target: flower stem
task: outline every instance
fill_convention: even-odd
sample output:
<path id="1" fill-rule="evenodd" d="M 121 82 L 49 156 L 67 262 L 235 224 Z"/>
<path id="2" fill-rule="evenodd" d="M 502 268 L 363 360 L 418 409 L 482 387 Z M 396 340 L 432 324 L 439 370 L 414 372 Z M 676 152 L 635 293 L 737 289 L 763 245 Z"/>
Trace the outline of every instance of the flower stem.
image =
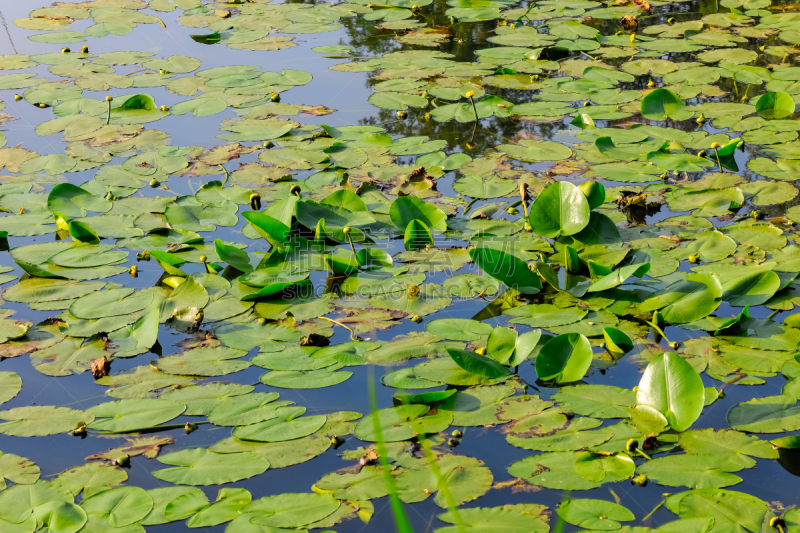
<path id="1" fill-rule="evenodd" d="M 473 97 L 470 96 L 469 98 L 472 104 L 473 109 L 475 116 L 476 124 L 479 120 L 479 119 L 475 103 Z"/>
<path id="2" fill-rule="evenodd" d="M 351 237 L 350 233 L 347 233 L 346 235 L 352 251 L 354 257 L 357 257 L 357 253 L 353 243 L 352 237 Z"/>
<path id="3" fill-rule="evenodd" d="M 317 318 L 319 318 L 330 322 L 340 326 L 346 329 L 350 332 L 350 338 L 352 341 L 356 341 L 355 337 L 354 336 L 354 332 L 352 329 L 338 321 L 322 316 L 321 316 Z"/>
<path id="4" fill-rule="evenodd" d="M 106 125 L 109 125 L 110 121 L 111 107 L 111 101 L 107 101 L 108 105 L 107 116 Z"/>
<path id="5" fill-rule="evenodd" d="M 665 504 L 666 498 L 660 502 L 651 512 L 642 519 L 642 522 L 644 522 L 648 519 L 660 508 Z"/>

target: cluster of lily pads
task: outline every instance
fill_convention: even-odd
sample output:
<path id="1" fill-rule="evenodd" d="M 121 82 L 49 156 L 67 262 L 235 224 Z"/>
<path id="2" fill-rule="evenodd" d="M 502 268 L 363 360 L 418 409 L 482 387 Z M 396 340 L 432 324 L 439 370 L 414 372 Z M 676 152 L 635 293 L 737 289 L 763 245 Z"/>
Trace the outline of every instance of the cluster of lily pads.
<path id="1" fill-rule="evenodd" d="M 582 491 L 623 482 L 659 492 L 680 488 L 664 499 L 659 532 L 800 531 L 797 501 L 768 502 L 754 495 L 738 473 L 772 460 L 797 476 L 800 421 L 800 321 L 793 312 L 800 301 L 797 188 L 800 166 L 795 100 L 800 93 L 798 13 L 780 11 L 767 0 L 725 0 L 701 18 L 676 2 L 450 0 L 447 5 L 405 0 L 330 4 L 210 3 L 199 0 L 95 0 L 36 9 L 15 23 L 38 42 L 74 45 L 50 54 L 0 56 L 0 89 L 19 93 L 1 105 L 3 123 L 22 115 L 36 123 L 35 134 L 64 141 L 65 150 L 35 152 L 0 134 L 0 282 L 0 360 L 27 356 L 36 372 L 56 378 L 89 379 L 110 398 L 84 410 L 56 405 L 20 405 L 0 411 L 0 533 L 142 532 L 149 526 L 185 521 L 187 528 L 225 526 L 226 533 L 258 533 L 333 527 L 351 518 L 370 522 L 379 498 L 390 497 L 400 531 L 410 531 L 402 506 L 430 499 L 443 509 L 437 531 L 549 531 L 557 520 L 592 532 L 658 525 L 617 503 L 570 495 L 554 510 L 534 502 L 490 507 L 465 506 L 493 489 Z M 198 58 L 131 51 L 94 54 L 86 39 L 127 34 L 176 14 L 198 44 L 266 52 L 297 46 L 291 35 L 347 30 L 353 44 L 316 46 L 314 52 L 346 61 L 331 70 L 366 74 L 379 120 L 337 127 L 301 121 L 336 112 L 324 106 L 280 102 L 314 79 L 307 72 L 235 65 L 203 69 Z M 42 471 L 25 451 L 25 437 L 124 438 L 128 441 L 61 472 Z M 478 427 L 494 428 L 511 446 L 534 453 L 498 472 L 456 447 Z M 269 471 L 309 461 L 338 448 L 344 468 L 322 474 L 305 493 L 274 494 Z M 365 406 L 362 413 L 336 409 L 338 394 L 375 367 L 394 396 L 392 407 Z M 215 147 L 170 145 L 169 116 L 203 117 L 226 112 Z M 780 384 L 780 395 L 754 391 L 727 411 L 727 427 L 702 427 L 702 413 L 734 388 Z M 288 391 L 329 388 L 332 408 L 321 411 L 284 399 Z M 142 462 L 164 486 L 149 491 L 126 482 L 131 461 Z M 644 373 L 627 387 L 601 383 L 614 366 L 633 363 Z M 14 402 L 26 376 L 0 370 L 0 404 Z M 204 448 L 183 435 L 212 428 L 225 437 Z M 249 478 L 264 479 L 264 492 L 255 495 L 236 484 Z M 363 42 L 376 36 L 394 36 L 374 55 Z M 189 98 L 169 106 L 142 89 Z M 203 180 L 198 190 L 181 195 L 189 178 Z M 257 384 L 238 377 L 261 367 Z M 212 500 L 200 487 L 225 485 Z M 489 38 L 474 36 L 473 28 L 492 30 Z"/>

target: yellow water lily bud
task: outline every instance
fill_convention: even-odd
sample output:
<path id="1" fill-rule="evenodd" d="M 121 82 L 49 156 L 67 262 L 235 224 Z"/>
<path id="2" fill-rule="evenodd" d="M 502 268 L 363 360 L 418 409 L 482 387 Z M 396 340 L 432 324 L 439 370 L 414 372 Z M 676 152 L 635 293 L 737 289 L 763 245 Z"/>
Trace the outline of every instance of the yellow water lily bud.
<path id="1" fill-rule="evenodd" d="M 452 436 L 456 438 L 461 438 L 463 437 L 463 433 L 459 430 L 455 430 L 452 432 Z"/>
<path id="2" fill-rule="evenodd" d="M 636 36 L 636 34 L 634 33 L 632 33 L 629 38 L 631 46 L 633 46 L 635 42 Z"/>
<path id="3" fill-rule="evenodd" d="M 667 20 L 668 24 L 672 25 L 676 24 L 674 23 L 676 22 L 674 17 L 672 17 Z"/>
<path id="4" fill-rule="evenodd" d="M 202 263 L 206 263 L 208 260 L 207 256 L 203 255 L 200 256 L 200 260 Z"/>
<path id="5" fill-rule="evenodd" d="M 583 103 L 583 107 L 588 107 L 592 105 L 590 101 L 586 101 Z"/>
<path id="6" fill-rule="evenodd" d="M 335 449 L 342 445 L 345 441 L 345 439 L 337 435 L 333 435 L 331 438 L 331 444 L 334 449 Z"/>
<path id="7" fill-rule="evenodd" d="M 467 142 L 466 145 L 467 148 L 470 149 L 470 150 L 475 148 L 476 146 L 473 144 L 469 142 Z"/>
<path id="8" fill-rule="evenodd" d="M 81 53 L 87 54 L 88 52 L 89 54 L 89 50 L 88 46 L 83 46 L 81 49 Z"/>
<path id="9" fill-rule="evenodd" d="M 473 91 L 468 91 L 465 95 L 465 97 L 470 98 L 474 97 L 475 96 L 475 92 Z"/>
<path id="10" fill-rule="evenodd" d="M 460 443 L 461 442 L 457 439 L 452 438 L 448 440 L 448 445 L 451 447 L 455 447 L 459 445 Z"/>
<path id="11" fill-rule="evenodd" d="M 420 289 L 418 285 L 409 285 L 407 289 L 407 295 L 410 297 L 417 297 L 420 293 Z"/>
<path id="12" fill-rule="evenodd" d="M 196 423 L 188 422 L 184 426 L 186 434 L 190 434 L 195 431 L 198 427 Z"/>
<path id="13" fill-rule="evenodd" d="M 15 101 L 18 101 L 22 99 L 22 96 L 18 94 L 15 94 L 14 97 Z"/>
<path id="14" fill-rule="evenodd" d="M 432 118 L 431 117 L 430 113 L 426 113 L 423 115 L 423 119 L 426 121 L 428 121 Z"/>
<path id="15" fill-rule="evenodd" d="M 519 212 L 519 210 L 513 207 L 509 207 L 507 210 L 507 213 L 511 215 L 517 215 Z"/>
<path id="16" fill-rule="evenodd" d="M 706 151 L 705 150 L 701 150 L 697 155 L 699 157 L 705 157 L 706 153 Z"/>
<path id="17" fill-rule="evenodd" d="M 397 118 L 401 120 L 403 120 L 408 117 L 406 116 L 408 115 L 406 111 L 397 111 L 396 114 Z"/>
<path id="18" fill-rule="evenodd" d="M 655 86 L 655 84 L 651 78 L 648 82 L 647 87 L 650 88 L 654 88 Z"/>
<path id="19" fill-rule="evenodd" d="M 25 213 L 25 209 L 24 207 L 20 207 L 19 214 L 23 214 Z"/>
<path id="20" fill-rule="evenodd" d="M 161 105 L 163 106 L 160 106 L 160 111 L 165 112 L 167 112 L 169 108 L 165 105 Z"/>
<path id="21" fill-rule="evenodd" d="M 680 347 L 680 343 L 676 341 L 674 341 L 669 343 L 670 348 L 676 350 Z"/>
<path id="22" fill-rule="evenodd" d="M 745 96 L 744 95 L 741 99 L 741 102 L 745 104 L 749 102 L 749 97 Z"/>
<path id="23" fill-rule="evenodd" d="M 279 102 L 280 100 L 280 96 L 279 94 L 275 92 L 271 92 L 270 95 L 270 100 L 273 102 Z"/>
<path id="24" fill-rule="evenodd" d="M 255 322 L 258 324 L 262 324 L 262 325 L 266 323 L 266 319 L 264 317 L 260 317 L 255 320 Z"/>
<path id="25" fill-rule="evenodd" d="M 769 524 L 772 529 L 776 529 L 785 527 L 785 522 L 783 518 L 775 516 L 770 519 Z"/>
<path id="26" fill-rule="evenodd" d="M 641 487 L 645 487 L 647 484 L 648 480 L 646 475 L 645 474 L 641 474 L 641 475 L 633 477 L 631 480 L 632 483 L 636 485 Z"/>
<path id="27" fill-rule="evenodd" d="M 668 178 L 668 173 L 666 172 L 662 174 L 658 177 L 664 180 Z"/>
<path id="28" fill-rule="evenodd" d="M 66 47 L 65 47 L 60 51 L 63 53 L 69 53 L 71 52 L 70 48 Z"/>
<path id="29" fill-rule="evenodd" d="M 636 439 L 630 438 L 626 443 L 626 447 L 625 445 L 626 452 L 631 453 L 632 453 L 636 450 L 639 445 L 638 441 Z"/>
<path id="30" fill-rule="evenodd" d="M 110 102 L 113 101 L 113 97 L 109 95 L 110 96 L 106 96 L 105 99 L 106 102 Z"/>
<path id="31" fill-rule="evenodd" d="M 289 193 L 293 195 L 300 196 L 301 190 L 300 186 L 296 184 L 295 184 L 290 187 Z"/>
<path id="32" fill-rule="evenodd" d="M 162 69 L 160 69 L 159 72 L 160 75 L 165 75 L 169 74 L 169 71 Z"/>
<path id="33" fill-rule="evenodd" d="M 531 227 L 530 223 L 526 222 L 524 226 L 525 231 L 529 231 L 528 232 L 532 231 L 532 225 Z"/>
<path id="34" fill-rule="evenodd" d="M 343 228 L 343 233 L 346 235 L 350 234 L 352 230 L 351 227 L 348 226 Z"/>
<path id="35" fill-rule="evenodd" d="M 264 141 L 263 146 L 265 149 L 269 149 L 275 146 L 274 145 L 271 141 Z"/>
<path id="36" fill-rule="evenodd" d="M 485 347 L 481 347 L 477 349 L 476 348 L 475 352 L 481 355 L 485 355 L 486 353 L 486 349 Z"/>
<path id="37" fill-rule="evenodd" d="M 135 278 L 138 277 L 138 266 L 136 265 L 134 265 L 130 267 L 129 272 L 131 275 L 131 276 Z"/>
<path id="38" fill-rule="evenodd" d="M 261 208 L 261 195 L 258 193 L 254 193 L 250 195 L 250 206 L 253 211 L 259 211 Z"/>
<path id="39" fill-rule="evenodd" d="M 130 456 L 126 454 L 116 460 L 117 465 L 121 467 L 126 468 L 130 467 Z"/>
<path id="40" fill-rule="evenodd" d="M 761 52 L 765 52 L 764 51 L 766 47 L 766 45 L 763 45 L 759 47 L 759 49 Z"/>
<path id="41" fill-rule="evenodd" d="M 709 148 L 716 149 L 721 147 L 720 143 L 714 142 L 713 142 Z"/>
<path id="42" fill-rule="evenodd" d="M 45 103 L 39 103 L 35 105 L 40 108 L 46 108 L 47 106 L 47 104 Z"/>
<path id="43" fill-rule="evenodd" d="M 410 320 L 416 323 L 418 323 L 422 322 L 423 318 L 418 315 L 414 315 Z"/>
<path id="44" fill-rule="evenodd" d="M 80 421 L 76 426 L 76 428 L 70 433 L 74 436 L 78 436 L 82 438 L 86 437 L 87 433 L 87 427 L 85 423 L 86 422 Z"/>
<path id="45" fill-rule="evenodd" d="M 700 259 L 698 255 L 690 255 L 688 258 L 689 262 L 693 264 L 696 264 L 700 262 Z"/>
<path id="46" fill-rule="evenodd" d="M 152 178 L 150 182 L 149 181 L 149 186 L 152 188 L 157 188 L 160 184 L 160 183 L 156 178 Z"/>

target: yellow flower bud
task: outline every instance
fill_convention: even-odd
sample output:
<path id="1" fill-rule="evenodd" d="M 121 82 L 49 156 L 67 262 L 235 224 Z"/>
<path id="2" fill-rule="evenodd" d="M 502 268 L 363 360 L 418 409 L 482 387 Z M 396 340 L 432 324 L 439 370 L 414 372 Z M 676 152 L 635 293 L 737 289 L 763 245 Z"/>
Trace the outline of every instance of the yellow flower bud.
<path id="1" fill-rule="evenodd" d="M 22 96 L 18 94 L 15 94 L 14 97 L 15 101 L 18 101 L 22 99 Z"/>
<path id="2" fill-rule="evenodd" d="M 627 453 L 633 453 L 637 448 L 639 444 L 637 440 L 632 438 L 627 441 L 625 448 Z"/>
<path id="3" fill-rule="evenodd" d="M 89 54 L 89 50 L 88 46 L 83 46 L 81 49 L 81 53 L 87 54 L 88 52 Z"/>
<path id="4" fill-rule="evenodd" d="M 253 211 L 257 211 L 261 209 L 261 195 L 258 193 L 254 193 L 250 195 L 250 206 Z"/>
<path id="5" fill-rule="evenodd" d="M 714 142 L 713 142 L 709 148 L 716 149 L 721 147 L 720 143 Z"/>
<path id="6" fill-rule="evenodd" d="M 167 112 L 169 108 L 165 105 L 161 105 L 163 106 L 160 106 L 160 111 L 165 112 Z"/>
<path id="7" fill-rule="evenodd" d="M 418 285 L 409 285 L 407 289 L 407 295 L 412 298 L 417 297 L 420 293 L 420 289 Z"/>
<path id="8" fill-rule="evenodd" d="M 71 52 L 70 48 L 66 47 L 64 48 L 62 48 L 61 52 L 64 53 L 69 53 Z"/>
<path id="9" fill-rule="evenodd" d="M 475 92 L 473 91 L 468 91 L 465 95 L 465 97 L 470 98 L 474 97 L 475 96 Z"/>
<path id="10" fill-rule="evenodd" d="M 350 234 L 352 230 L 351 227 L 348 226 L 343 228 L 343 233 L 346 235 Z"/>
<path id="11" fill-rule="evenodd" d="M 106 96 L 105 99 L 106 102 L 110 102 L 113 101 L 113 97 L 109 95 L 110 96 Z"/>
<path id="12" fill-rule="evenodd" d="M 200 256 L 200 260 L 202 263 L 206 263 L 208 260 L 207 256 L 203 255 Z"/>

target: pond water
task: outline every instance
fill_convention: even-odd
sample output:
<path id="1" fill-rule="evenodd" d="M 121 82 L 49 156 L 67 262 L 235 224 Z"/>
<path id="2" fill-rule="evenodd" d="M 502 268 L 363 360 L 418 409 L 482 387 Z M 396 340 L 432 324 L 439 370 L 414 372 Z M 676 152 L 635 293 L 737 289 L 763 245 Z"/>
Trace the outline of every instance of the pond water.
<path id="1" fill-rule="evenodd" d="M 187 531 L 270 533 L 282 531 L 635 531 L 800 533 L 800 405 L 797 224 L 800 147 L 795 102 L 800 96 L 798 5 L 761 0 L 645 1 L 386 0 L 386 4 L 191 0 L 105 0 L 51 4 L 35 0 L 0 5 L 0 225 L 0 533 Z"/>

